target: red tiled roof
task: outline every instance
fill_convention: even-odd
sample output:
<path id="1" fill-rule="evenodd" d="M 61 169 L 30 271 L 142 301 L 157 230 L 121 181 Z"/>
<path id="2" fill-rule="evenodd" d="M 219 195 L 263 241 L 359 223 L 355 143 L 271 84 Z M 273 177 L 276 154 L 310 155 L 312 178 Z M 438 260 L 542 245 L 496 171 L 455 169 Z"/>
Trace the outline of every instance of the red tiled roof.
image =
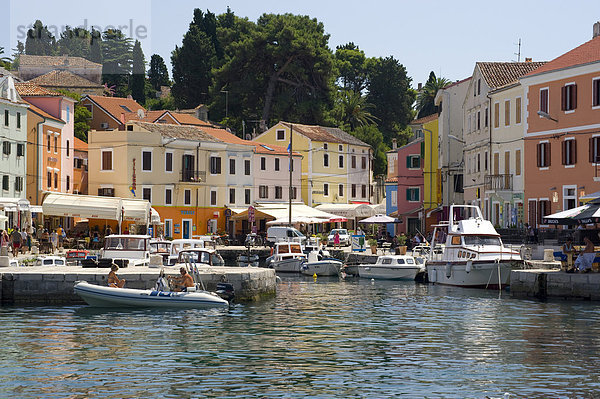
<path id="1" fill-rule="evenodd" d="M 326 127 L 314 125 L 305 125 L 281 121 L 280 123 L 288 127 L 293 126 L 293 131 L 301 134 L 315 141 L 348 144 L 369 147 L 368 143 L 365 143 L 348 133 L 338 128 Z"/>
<path id="2" fill-rule="evenodd" d="M 124 113 L 124 118 L 125 122 L 129 122 L 138 121 L 153 123 L 161 116 L 168 111 L 161 110 L 151 111 L 147 111 L 143 110 L 144 115 L 143 118 L 139 118 L 138 112 L 128 112 Z"/>
<path id="3" fill-rule="evenodd" d="M 42 86 L 62 87 L 87 88 L 102 88 L 103 86 L 66 70 L 53 70 L 45 74 L 32 79 L 27 82 L 32 83 Z"/>
<path id="4" fill-rule="evenodd" d="M 132 99 L 116 97 L 108 97 L 93 95 L 88 95 L 81 99 L 88 98 L 104 109 L 108 113 L 114 118 L 119 121 L 121 121 L 121 114 L 136 113 L 140 109 L 146 112 L 145 109 L 134 100 Z"/>
<path id="5" fill-rule="evenodd" d="M 53 97 L 59 96 L 63 96 L 61 93 L 51 90 L 42 87 L 33 83 L 26 82 L 24 83 L 15 83 L 15 87 L 19 95 L 26 97 L 27 96 L 55 96 Z"/>
<path id="6" fill-rule="evenodd" d="M 53 120 L 62 123 L 66 123 L 60 119 L 53 116 L 39 108 L 34 105 L 30 103 L 26 103 L 29 104 L 29 109 L 35 113 L 43 117 L 44 118 Z"/>
<path id="7" fill-rule="evenodd" d="M 558 57 L 524 76 L 531 76 L 553 71 L 591 63 L 600 62 L 600 36 L 598 36 Z"/>
<path id="8" fill-rule="evenodd" d="M 419 118 L 421 119 L 416 119 L 410 122 L 410 125 L 423 124 L 433 121 L 437 119 L 438 119 L 438 114 L 434 114 Z"/>
<path id="9" fill-rule="evenodd" d="M 206 126 L 195 127 L 198 129 L 212 136 L 221 141 L 232 144 L 250 145 L 254 145 L 254 143 L 250 141 L 244 140 L 231 133 L 224 129 L 217 128 L 204 125 Z"/>
<path id="10" fill-rule="evenodd" d="M 19 66 L 37 66 L 60 67 L 70 67 L 101 68 L 102 64 L 95 63 L 86 59 L 81 57 L 61 56 L 50 56 L 28 55 L 23 54 L 19 56 Z"/>
<path id="11" fill-rule="evenodd" d="M 74 149 L 80 151 L 88 151 L 88 143 L 87 143 L 76 137 L 74 139 Z"/>
<path id="12" fill-rule="evenodd" d="M 214 136 L 194 126 L 182 126 L 173 124 L 159 123 L 151 123 L 135 121 L 131 123 L 151 132 L 155 132 L 161 134 L 162 136 L 176 138 L 187 140 L 193 140 L 215 142 L 223 142 Z"/>
<path id="13" fill-rule="evenodd" d="M 189 114 L 181 113 L 170 112 L 170 113 L 180 124 L 185 125 L 197 125 L 201 126 L 208 125 L 209 123 L 201 120 Z"/>
<path id="14" fill-rule="evenodd" d="M 288 152 L 286 147 L 275 145 L 258 143 L 256 142 L 252 142 L 255 146 L 255 153 L 261 154 L 282 155 L 288 156 Z M 292 154 L 294 156 L 301 156 L 301 154 L 297 152 L 293 151 Z"/>
<path id="15" fill-rule="evenodd" d="M 480 70 L 483 77 L 492 90 L 517 82 L 519 78 L 543 66 L 547 62 L 477 62 L 476 65 Z"/>

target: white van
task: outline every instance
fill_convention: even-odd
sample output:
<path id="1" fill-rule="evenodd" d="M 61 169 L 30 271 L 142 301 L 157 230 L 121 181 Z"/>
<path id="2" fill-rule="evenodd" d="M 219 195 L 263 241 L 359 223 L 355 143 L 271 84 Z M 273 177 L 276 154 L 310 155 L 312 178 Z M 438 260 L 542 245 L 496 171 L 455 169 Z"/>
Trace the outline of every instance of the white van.
<path id="1" fill-rule="evenodd" d="M 272 243 L 279 241 L 287 241 L 304 242 L 306 238 L 302 233 L 293 227 L 278 226 L 276 227 L 269 227 L 267 230 L 267 242 Z"/>

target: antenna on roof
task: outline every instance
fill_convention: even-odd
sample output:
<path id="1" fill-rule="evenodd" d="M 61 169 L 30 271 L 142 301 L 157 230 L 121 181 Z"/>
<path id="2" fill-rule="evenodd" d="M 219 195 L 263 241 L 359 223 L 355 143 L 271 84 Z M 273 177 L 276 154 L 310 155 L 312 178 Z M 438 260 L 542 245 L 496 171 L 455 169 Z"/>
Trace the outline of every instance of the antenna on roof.
<path id="1" fill-rule="evenodd" d="M 139 119 L 143 119 L 145 116 L 144 111 L 142 109 L 138 109 L 137 114 L 137 115 Z"/>
<path id="2" fill-rule="evenodd" d="M 520 62 L 521 50 L 521 40 L 519 37 L 518 43 L 516 43 L 514 44 L 518 46 L 518 52 L 516 53 L 513 54 L 518 56 L 517 61 L 518 62 Z"/>

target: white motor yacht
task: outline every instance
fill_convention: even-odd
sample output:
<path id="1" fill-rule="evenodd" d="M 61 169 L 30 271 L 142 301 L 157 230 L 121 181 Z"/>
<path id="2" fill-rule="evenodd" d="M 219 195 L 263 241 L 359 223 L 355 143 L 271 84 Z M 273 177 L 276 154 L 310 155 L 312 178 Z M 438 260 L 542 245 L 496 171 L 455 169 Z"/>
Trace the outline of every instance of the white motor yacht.
<path id="1" fill-rule="evenodd" d="M 267 267 L 271 267 L 277 272 L 283 272 L 300 273 L 302 265 L 308 257 L 303 253 L 302 246 L 299 242 L 294 242 L 280 241 L 274 243 L 272 255 L 266 260 Z"/>
<path id="2" fill-rule="evenodd" d="M 408 255 L 383 255 L 378 257 L 375 264 L 362 264 L 358 265 L 358 273 L 361 278 L 383 279 L 392 280 L 414 280 L 418 272 L 423 270 L 423 266 L 417 263 L 413 257 Z"/>
<path id="3" fill-rule="evenodd" d="M 434 226 L 431 248 L 426 261 L 429 282 L 440 284 L 456 286 L 498 289 L 509 285 L 511 269 L 523 264 L 520 253 L 504 247 L 501 238 L 490 221 L 484 220 L 479 207 L 470 205 L 451 205 L 449 212 L 449 220 Z"/>

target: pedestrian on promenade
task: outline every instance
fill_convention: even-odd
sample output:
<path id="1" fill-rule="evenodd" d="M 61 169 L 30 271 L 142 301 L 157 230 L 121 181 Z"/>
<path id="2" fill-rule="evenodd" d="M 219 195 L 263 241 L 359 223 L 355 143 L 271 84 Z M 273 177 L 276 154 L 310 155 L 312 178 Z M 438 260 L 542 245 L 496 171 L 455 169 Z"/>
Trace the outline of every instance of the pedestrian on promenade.
<path id="1" fill-rule="evenodd" d="M 577 259 L 575 263 L 576 268 L 581 272 L 587 273 L 591 270 L 594 258 L 595 258 L 595 252 L 594 245 L 588 237 L 584 237 L 584 241 L 585 245 L 584 249 Z"/>
<path id="2" fill-rule="evenodd" d="M 340 238 L 339 233 L 336 229 L 334 236 L 334 248 L 338 248 L 338 250 L 341 246 L 340 245 Z"/>
<path id="3" fill-rule="evenodd" d="M 572 239 L 571 237 L 567 237 L 565 244 L 563 244 L 562 248 L 562 252 L 566 257 L 566 262 L 564 263 L 564 267 L 567 271 L 573 268 L 573 255 L 575 251 L 572 243 Z"/>
<path id="4" fill-rule="evenodd" d="M 58 246 L 62 246 L 63 241 L 65 234 L 65 232 L 61 225 L 59 225 L 58 230 L 57 228 L 56 232 L 58 236 Z"/>
<path id="5" fill-rule="evenodd" d="M 56 250 L 58 246 L 59 238 L 58 234 L 56 230 L 52 230 L 52 232 L 50 235 L 50 240 L 52 247 L 52 252 L 53 254 Z"/>
<path id="6" fill-rule="evenodd" d="M 11 235 L 13 256 L 15 257 L 19 254 L 19 250 L 21 246 L 22 242 L 22 236 L 17 227 L 18 226 L 15 226 Z"/>
<path id="7" fill-rule="evenodd" d="M 24 228 L 21 232 L 22 240 L 22 248 L 23 248 L 22 252 L 25 253 L 25 246 L 28 245 L 28 249 L 30 252 L 30 240 L 28 243 L 28 236 L 29 236 L 25 229 Z"/>
<path id="8" fill-rule="evenodd" d="M 10 240 L 10 239 L 6 231 L 7 230 L 0 230 L 0 247 L 8 247 Z"/>

